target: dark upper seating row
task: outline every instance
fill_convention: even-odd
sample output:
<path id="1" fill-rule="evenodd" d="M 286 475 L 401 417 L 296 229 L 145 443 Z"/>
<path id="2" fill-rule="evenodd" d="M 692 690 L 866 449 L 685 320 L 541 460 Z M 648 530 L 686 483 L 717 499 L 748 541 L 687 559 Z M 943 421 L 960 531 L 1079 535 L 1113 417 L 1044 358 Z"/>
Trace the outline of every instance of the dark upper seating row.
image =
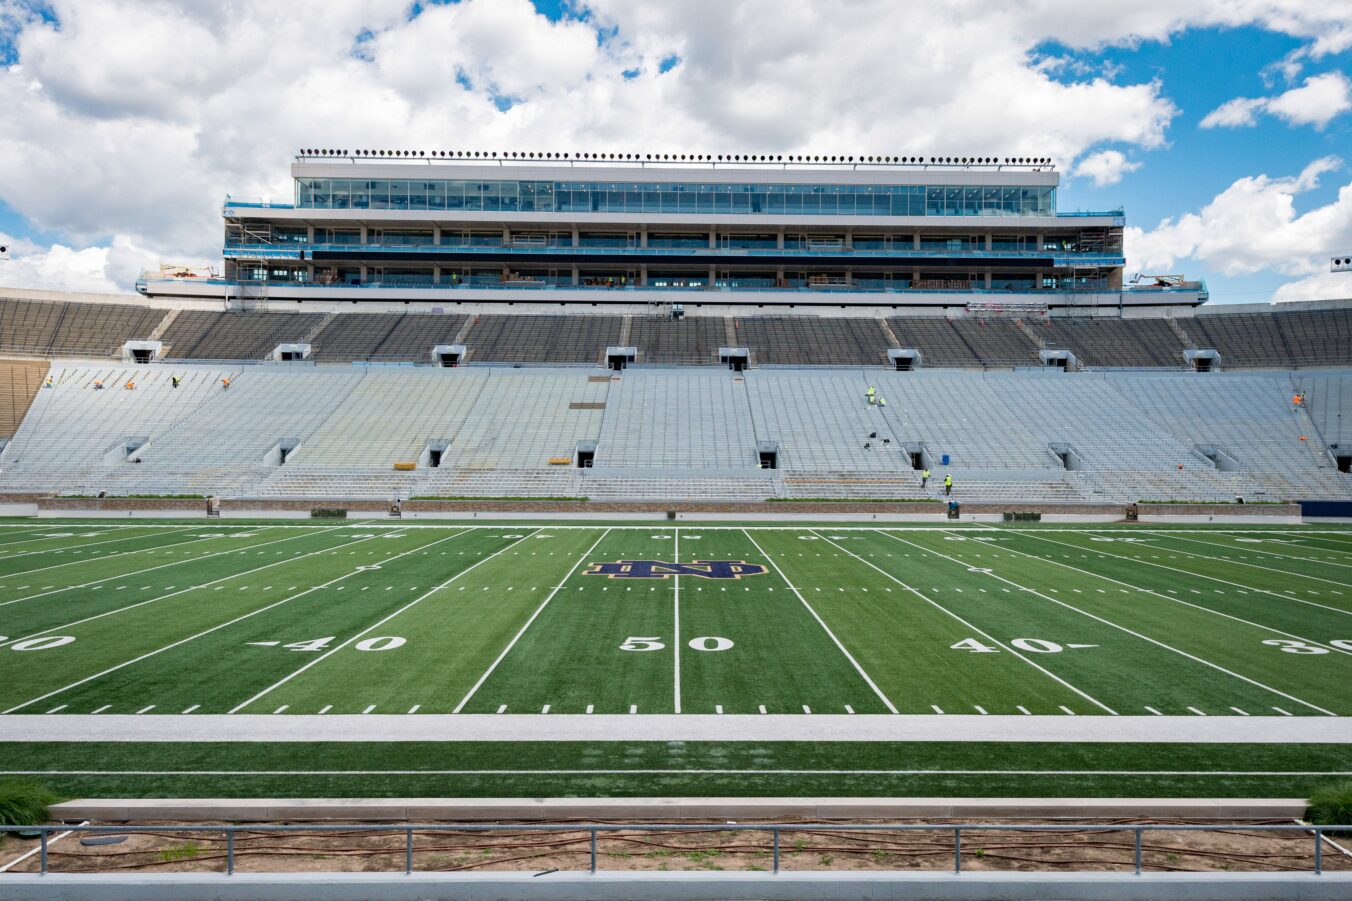
<path id="1" fill-rule="evenodd" d="M 889 347 L 918 348 L 926 366 L 987 368 L 1039 365 L 1041 349 L 1065 349 L 1089 367 L 1181 367 L 1188 347 L 1217 349 L 1225 368 L 1352 365 L 1352 309 L 1229 314 L 1205 313 L 1179 319 L 1055 318 L 1026 319 L 895 316 L 888 319 L 808 316 L 690 317 L 680 320 L 639 316 L 589 315 L 390 313 L 283 313 L 180 310 L 177 314 L 131 304 L 89 304 L 0 298 L 0 351 L 42 355 L 115 356 L 125 341 L 159 335 L 169 359 L 262 359 L 279 344 L 309 342 L 315 359 L 324 363 L 357 360 L 425 361 L 434 345 L 464 343 L 467 362 L 601 364 L 606 346 L 634 346 L 641 364 L 715 364 L 720 346 L 747 347 L 754 365 L 886 365 Z"/>

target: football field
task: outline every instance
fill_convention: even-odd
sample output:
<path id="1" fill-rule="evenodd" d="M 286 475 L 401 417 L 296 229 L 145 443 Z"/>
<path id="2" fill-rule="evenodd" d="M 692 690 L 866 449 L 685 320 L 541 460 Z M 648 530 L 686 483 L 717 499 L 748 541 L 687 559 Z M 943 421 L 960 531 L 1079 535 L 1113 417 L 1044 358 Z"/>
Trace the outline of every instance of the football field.
<path id="1" fill-rule="evenodd" d="M 12 522 L 0 526 L 0 709 L 6 716 L 274 714 L 800 715 L 1327 717 L 1352 715 L 1352 532 L 1335 527 L 1016 527 L 646 525 L 237 522 Z"/>

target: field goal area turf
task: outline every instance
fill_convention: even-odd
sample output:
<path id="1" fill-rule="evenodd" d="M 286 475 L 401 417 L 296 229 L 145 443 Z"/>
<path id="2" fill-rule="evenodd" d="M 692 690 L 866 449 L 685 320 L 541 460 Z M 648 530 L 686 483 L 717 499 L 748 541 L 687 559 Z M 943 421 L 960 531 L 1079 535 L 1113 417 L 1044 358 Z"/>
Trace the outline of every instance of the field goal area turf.
<path id="1" fill-rule="evenodd" d="M 1352 714 L 1352 532 L 1338 527 L 1000 527 L 531 524 L 45 521 L 11 521 L 0 526 L 0 710 L 7 716 L 273 714 L 799 715 L 1326 717 Z"/>

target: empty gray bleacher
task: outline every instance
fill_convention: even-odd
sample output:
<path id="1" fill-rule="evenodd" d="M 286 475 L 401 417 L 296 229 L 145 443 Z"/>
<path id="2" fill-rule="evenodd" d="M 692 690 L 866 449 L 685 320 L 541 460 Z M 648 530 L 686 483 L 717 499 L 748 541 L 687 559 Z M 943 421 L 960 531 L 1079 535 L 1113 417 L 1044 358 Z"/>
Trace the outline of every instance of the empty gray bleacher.
<path id="1" fill-rule="evenodd" d="M 68 303 L 53 335 L 49 353 L 57 354 L 117 356 L 126 340 L 142 340 L 147 339 L 166 314 L 165 310 L 122 305 Z"/>
<path id="2" fill-rule="evenodd" d="M 925 367 L 981 367 L 982 363 L 976 352 L 953 327 L 949 319 L 938 317 L 897 317 L 888 319 L 888 324 L 902 347 L 920 349 Z"/>
<path id="3" fill-rule="evenodd" d="M 877 320 L 866 318 L 828 318 L 768 316 L 734 319 L 734 345 L 748 347 L 753 362 L 759 364 L 837 365 L 885 365 L 889 341 Z"/>
<path id="4" fill-rule="evenodd" d="M 410 314 L 404 316 L 389 332 L 373 353 L 376 357 L 405 360 L 426 360 L 433 346 L 451 344 L 469 317 L 456 314 Z"/>
<path id="5" fill-rule="evenodd" d="M 1092 367 L 1153 367 L 1184 368 L 1183 342 L 1166 321 L 1159 319 L 1122 319 L 1112 318 L 1078 319 L 1050 318 L 1029 322 L 1034 333 L 1044 340 L 1048 348 L 1058 348 L 1070 350 L 1081 364 Z"/>
<path id="6" fill-rule="evenodd" d="M 1278 325 L 1278 315 L 1268 313 L 1219 315 L 1198 315 L 1183 322 L 1184 329 L 1199 346 L 1220 351 L 1222 366 L 1227 367 L 1283 368 L 1292 365 L 1292 354 Z"/>
<path id="7" fill-rule="evenodd" d="M 358 360 L 372 357 L 385 339 L 404 317 L 399 313 L 350 313 L 337 316 L 323 327 L 315 336 L 312 342 L 312 358 L 321 362 Z"/>
<path id="8" fill-rule="evenodd" d="M 0 298 L 0 347 L 30 353 L 48 353 L 62 315 L 68 304 Z"/>
<path id="9" fill-rule="evenodd" d="M 636 348 L 638 362 L 656 364 L 706 364 L 717 363 L 717 348 L 727 345 L 725 320 L 721 317 L 687 316 L 678 320 L 648 317 L 635 317 L 632 321 L 628 344 Z"/>
<path id="10" fill-rule="evenodd" d="M 1007 367 L 1036 365 L 1040 362 L 1037 345 L 1019 328 L 1013 320 L 995 317 L 975 317 L 950 320 L 953 329 L 977 355 L 986 367 Z"/>
<path id="11" fill-rule="evenodd" d="M 170 325 L 162 339 L 167 346 L 165 354 L 166 358 L 217 360 L 263 360 L 278 344 L 300 342 L 323 320 L 323 314 L 297 313 L 222 312 L 183 311 Z"/>
<path id="12" fill-rule="evenodd" d="M 1006 501 L 1267 500 L 1352 498 L 1352 476 L 1340 473 L 1325 446 L 1342 409 L 1349 373 L 1231 372 L 1144 372 L 765 370 L 736 375 L 726 370 L 635 369 L 611 376 L 574 368 L 469 367 L 442 369 L 197 364 L 180 361 L 147 364 L 53 364 L 54 389 L 41 388 L 0 459 L 0 491 L 137 494 L 223 494 L 243 497 L 578 496 L 601 499 L 759 500 L 770 497 L 935 497 L 944 473 L 953 473 L 960 499 Z M 446 443 L 441 468 L 394 471 L 393 463 L 414 462 L 431 439 Z M 923 492 L 905 454 L 916 444 L 929 453 L 935 478 Z M 757 453 L 767 441 L 780 451 L 779 470 L 759 470 Z M 593 469 L 577 470 L 573 455 L 581 442 L 597 445 Z M 1074 466 L 1067 471 L 1047 445 L 1064 442 L 1074 453 Z M 885 411 L 868 405 L 863 394 L 871 382 L 889 402 Z M 269 452 L 283 439 L 299 444 L 283 465 Z M 1297 387 L 1311 393 L 1309 410 L 1289 402 Z M 866 430 L 891 441 L 865 450 Z M 130 455 L 120 450 L 130 438 L 147 442 Z M 1219 468 L 1212 458 L 1219 449 L 1229 461 Z"/>
<path id="13" fill-rule="evenodd" d="M 579 363 L 600 363 L 607 346 L 617 345 L 621 336 L 623 318 L 616 316 L 484 315 L 477 316 L 464 340 L 467 350 L 466 362 Z"/>
<path id="14" fill-rule="evenodd" d="M 1275 317 L 1290 352 L 1292 366 L 1319 366 L 1348 365 L 1352 356 L 1352 306 L 1338 309 L 1322 311 L 1299 311 L 1285 312 Z M 1222 365 L 1227 364 L 1223 356 Z"/>

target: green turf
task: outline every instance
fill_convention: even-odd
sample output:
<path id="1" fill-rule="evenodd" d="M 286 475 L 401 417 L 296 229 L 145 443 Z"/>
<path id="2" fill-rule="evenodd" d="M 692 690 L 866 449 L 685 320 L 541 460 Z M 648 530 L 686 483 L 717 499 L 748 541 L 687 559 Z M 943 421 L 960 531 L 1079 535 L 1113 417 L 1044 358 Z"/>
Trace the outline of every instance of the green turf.
<path id="1" fill-rule="evenodd" d="M 504 743 L 80 744 L 0 743 L 0 772 L 20 770 L 67 797 L 360 796 L 444 797 L 615 796 L 945 796 L 1304 797 L 1352 768 L 1352 753 L 1342 744 L 1232 745 L 925 743 L 848 743 L 542 742 Z"/>
<path id="2" fill-rule="evenodd" d="M 574 713 L 844 713 L 1118 715 L 1346 715 L 1352 712 L 1352 530 L 1332 528 L 885 527 L 812 526 L 348 523 L 82 523 L 0 527 L 0 662 L 0 710 L 30 714 L 110 712 L 355 712 Z M 592 564 L 620 561 L 746 561 L 767 571 L 724 580 L 687 575 L 640 579 L 587 574 Z"/>

